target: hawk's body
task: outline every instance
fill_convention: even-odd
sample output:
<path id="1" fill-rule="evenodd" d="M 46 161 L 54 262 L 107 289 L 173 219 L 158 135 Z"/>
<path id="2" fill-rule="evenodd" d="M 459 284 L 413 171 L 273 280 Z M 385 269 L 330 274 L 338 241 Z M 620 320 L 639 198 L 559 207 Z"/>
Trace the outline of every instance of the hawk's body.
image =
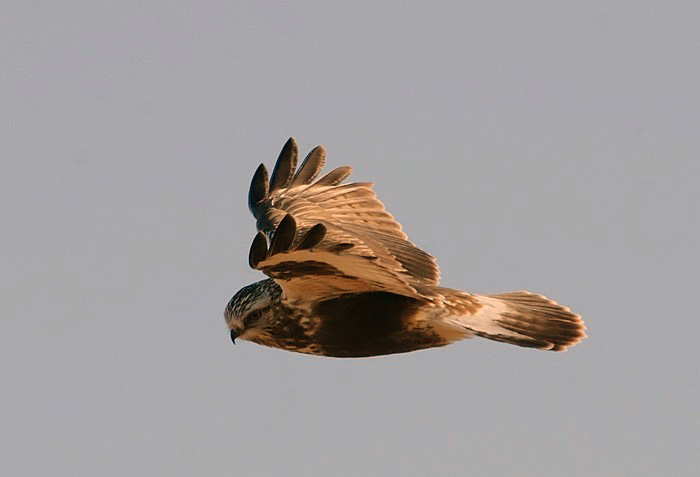
<path id="1" fill-rule="evenodd" d="M 263 165 L 258 168 L 251 183 L 249 205 L 257 220 L 258 232 L 250 251 L 250 265 L 271 277 L 241 289 L 231 300 L 226 310 L 226 319 L 234 339 L 238 337 L 268 346 L 310 354 L 341 357 L 359 357 L 398 353 L 439 346 L 476 335 L 522 346 L 562 351 L 583 339 L 585 326 L 578 316 L 544 297 L 526 292 L 516 292 L 498 295 L 475 295 L 438 286 L 439 271 L 434 258 L 408 241 L 400 226 L 376 198 L 369 183 L 340 184 L 351 172 L 347 166 L 336 169 L 314 182 L 325 161 L 325 151 L 320 146 L 312 150 L 297 171 L 297 144 L 291 138 L 283 148 L 270 180 Z"/>

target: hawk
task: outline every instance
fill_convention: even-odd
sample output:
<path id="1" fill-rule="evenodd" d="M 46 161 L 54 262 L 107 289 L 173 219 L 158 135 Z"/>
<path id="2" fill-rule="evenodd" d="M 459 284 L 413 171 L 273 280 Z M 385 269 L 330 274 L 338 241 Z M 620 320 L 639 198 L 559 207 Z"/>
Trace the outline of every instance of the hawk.
<path id="1" fill-rule="evenodd" d="M 306 354 L 337 357 L 365 357 L 407 352 L 446 345 L 458 340 L 475 336 L 526 347 L 563 352 L 586 337 L 584 323 L 578 315 L 541 295 L 520 291 L 498 294 L 474 294 L 439 286 L 439 268 L 433 257 L 410 242 L 399 224 L 377 198 L 369 182 L 342 183 L 352 171 L 350 166 L 339 167 L 316 179 L 327 159 L 322 145 L 313 149 L 297 169 L 298 146 L 292 137 L 284 145 L 270 177 L 263 163 L 255 171 L 249 190 L 249 207 L 257 222 L 257 230 L 249 254 L 249 265 L 270 277 L 245 287 L 236 293 L 226 307 L 225 316 L 232 340 L 243 339 L 267 346 Z"/>

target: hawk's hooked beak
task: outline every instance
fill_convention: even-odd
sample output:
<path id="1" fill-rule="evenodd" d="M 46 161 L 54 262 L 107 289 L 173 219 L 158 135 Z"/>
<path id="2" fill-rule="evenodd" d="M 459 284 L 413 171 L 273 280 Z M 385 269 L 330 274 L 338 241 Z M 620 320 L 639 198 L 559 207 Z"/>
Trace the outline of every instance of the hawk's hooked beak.
<path id="1" fill-rule="evenodd" d="M 232 329 L 230 332 L 231 340 L 235 346 L 235 339 L 239 336 L 236 332 L 236 331 Z"/>

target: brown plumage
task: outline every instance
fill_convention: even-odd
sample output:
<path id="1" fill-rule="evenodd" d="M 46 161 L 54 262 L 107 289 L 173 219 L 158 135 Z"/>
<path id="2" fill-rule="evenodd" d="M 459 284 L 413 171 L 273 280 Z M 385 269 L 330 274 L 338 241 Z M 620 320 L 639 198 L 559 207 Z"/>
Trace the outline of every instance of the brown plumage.
<path id="1" fill-rule="evenodd" d="M 382 355 L 445 345 L 475 335 L 520 346 L 563 351 L 585 338 L 585 327 L 580 317 L 545 297 L 524 291 L 493 295 L 477 295 L 438 286 L 439 270 L 434 258 L 408 241 L 400 225 L 384 208 L 371 189 L 372 183 L 341 183 L 352 172 L 349 166 L 338 167 L 316 180 L 327 158 L 322 145 L 314 148 L 297 169 L 298 147 L 291 137 L 284 146 L 270 177 L 262 163 L 254 173 L 249 192 L 249 207 L 256 219 L 258 231 L 249 252 L 249 266 L 262 271 L 270 278 L 244 288 L 233 297 L 226 310 L 226 318 L 233 339 L 238 337 L 272 347 L 318 355 L 349 357 Z"/>

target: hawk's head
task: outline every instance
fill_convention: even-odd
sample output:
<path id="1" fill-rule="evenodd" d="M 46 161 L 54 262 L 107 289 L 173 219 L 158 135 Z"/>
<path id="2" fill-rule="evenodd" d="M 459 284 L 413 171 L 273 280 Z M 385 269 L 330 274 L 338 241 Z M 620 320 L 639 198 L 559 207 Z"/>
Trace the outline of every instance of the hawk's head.
<path id="1" fill-rule="evenodd" d="M 231 334 L 231 339 L 235 342 L 236 338 L 258 342 L 266 341 L 267 331 L 275 320 L 274 316 L 275 310 L 274 304 L 280 301 L 281 289 L 272 279 L 266 279 L 247 286 L 238 291 L 229 302 L 225 311 L 225 318 Z"/>

